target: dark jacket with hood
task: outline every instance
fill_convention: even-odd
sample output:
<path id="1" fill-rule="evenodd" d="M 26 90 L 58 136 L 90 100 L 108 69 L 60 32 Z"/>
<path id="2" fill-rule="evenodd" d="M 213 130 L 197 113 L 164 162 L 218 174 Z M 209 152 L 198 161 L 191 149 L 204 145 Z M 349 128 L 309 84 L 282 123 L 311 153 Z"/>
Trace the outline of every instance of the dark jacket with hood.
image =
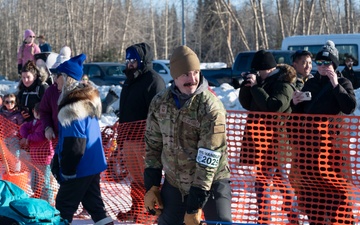
<path id="1" fill-rule="evenodd" d="M 22 80 L 20 80 L 18 89 L 19 89 L 17 96 L 18 103 L 20 111 L 27 110 L 29 111 L 30 117 L 26 119 L 26 121 L 30 121 L 34 118 L 33 113 L 32 111 L 36 103 L 40 102 L 44 94 L 46 89 L 48 88 L 48 83 L 47 85 L 46 81 L 48 77 L 45 73 L 40 71 L 40 76 L 37 76 L 37 77 L 33 83 L 28 87 L 27 87 L 23 84 Z"/>
<path id="2" fill-rule="evenodd" d="M 62 99 L 59 108 L 58 118 L 59 120 L 59 137 L 52 165 L 52 172 L 59 182 L 64 181 L 64 175 L 73 178 L 78 178 L 97 174 L 105 170 L 107 167 L 106 159 L 104 153 L 99 122 L 101 115 L 101 101 L 98 91 L 94 86 L 81 84 Z"/>
<path id="3" fill-rule="evenodd" d="M 326 76 L 322 76 L 317 72 L 312 79 L 308 80 L 304 85 L 302 92 L 310 91 L 312 96 L 312 101 L 303 101 L 298 104 L 293 106 L 293 113 L 321 114 L 336 115 L 341 113 L 348 114 L 353 113 L 356 107 L 356 100 L 354 91 L 351 82 L 347 79 L 341 76 L 341 72 L 338 72 L 338 84 L 334 89 L 328 77 Z"/>
<path id="4" fill-rule="evenodd" d="M 121 93 L 120 100 L 119 123 L 131 122 L 141 120 L 145 120 L 147 117 L 149 106 L 152 99 L 155 95 L 166 87 L 164 81 L 161 76 L 156 73 L 153 69 L 152 61 L 153 59 L 153 54 L 149 45 L 145 43 L 141 43 L 130 46 L 127 50 L 130 48 L 134 48 L 137 52 L 142 62 L 137 74 L 134 78 L 128 76 L 124 83 Z"/>

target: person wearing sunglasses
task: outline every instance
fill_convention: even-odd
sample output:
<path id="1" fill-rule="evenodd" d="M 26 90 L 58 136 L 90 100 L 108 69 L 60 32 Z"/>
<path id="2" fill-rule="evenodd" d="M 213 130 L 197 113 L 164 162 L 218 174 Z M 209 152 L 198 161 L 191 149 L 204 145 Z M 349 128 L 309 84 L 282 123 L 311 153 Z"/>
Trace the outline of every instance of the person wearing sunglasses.
<path id="1" fill-rule="evenodd" d="M 311 74 L 312 66 L 312 56 L 311 52 L 304 50 L 297 50 L 292 56 L 292 65 L 296 71 L 297 73 L 297 80 L 295 85 L 297 90 L 301 90 L 305 82 L 314 76 Z"/>
<path id="2" fill-rule="evenodd" d="M 345 54 L 345 66 L 343 70 L 341 72 L 344 77 L 350 80 L 352 84 L 354 89 L 356 89 L 360 87 L 360 83 L 358 79 L 354 70 L 353 69 L 354 63 L 357 63 L 355 58 L 351 55 L 349 54 Z"/>
<path id="3" fill-rule="evenodd" d="M 24 119 L 17 105 L 16 96 L 16 95 L 12 93 L 10 94 L 5 94 L 3 98 L 3 104 L 0 110 L 0 115 L 1 115 L 7 119 L 18 125 L 21 125 L 24 121 Z"/>
<path id="4" fill-rule="evenodd" d="M 34 32 L 32 30 L 28 29 L 24 31 L 24 38 L 21 45 L 18 50 L 17 57 L 18 70 L 18 74 L 21 75 L 21 70 L 24 65 L 29 61 L 31 61 L 35 62 L 35 57 L 34 55 L 41 52 L 41 51 L 38 45 L 34 42 L 36 37 Z"/>
<path id="5" fill-rule="evenodd" d="M 124 72 L 127 78 L 124 83 L 121 91 L 118 117 L 119 115 L 119 123 L 127 123 L 146 119 L 151 101 L 155 95 L 166 88 L 165 82 L 161 76 L 153 70 L 153 66 L 152 62 L 154 55 L 151 47 L 146 43 L 138 43 L 128 47 L 126 50 L 126 68 Z M 118 220 L 123 221 L 133 221 L 136 223 L 141 223 L 141 221 L 138 217 L 139 212 L 143 212 L 143 197 L 145 193 L 143 188 L 144 186 L 143 181 L 133 179 L 131 183 L 131 189 L 132 205 L 130 210 L 126 212 L 119 212 L 117 216 Z M 114 157 L 121 152 L 116 151 Z M 118 143 L 119 147 L 123 145 L 123 143 Z M 121 150 L 128 150 L 126 149 L 118 148 Z M 127 168 L 131 168 L 130 164 Z M 136 173 L 132 175 L 136 177 Z M 113 165 L 108 165 L 112 168 Z M 115 170 L 111 170 L 117 173 Z"/>
<path id="6" fill-rule="evenodd" d="M 309 147 L 297 149 L 295 145 L 293 150 L 296 155 L 296 160 L 293 162 L 291 171 L 289 176 L 295 177 L 306 185 L 302 185 L 296 186 L 295 190 L 298 195 L 299 206 L 303 206 L 303 210 L 309 219 L 309 224 L 326 224 L 354 224 L 355 220 L 352 211 L 351 200 L 349 196 L 354 195 L 351 191 L 351 185 L 348 184 L 346 173 L 342 166 L 349 163 L 344 155 L 345 154 L 336 148 L 334 137 L 336 133 L 335 127 L 329 126 L 330 132 L 325 133 L 308 140 Z M 347 114 L 352 114 L 356 107 L 356 99 L 352 84 L 349 80 L 341 76 L 340 72 L 336 70 L 339 65 L 339 59 L 338 52 L 333 41 L 327 41 L 321 50 L 316 54 L 315 61 L 319 71 L 313 76 L 315 77 L 305 82 L 302 92 L 309 91 L 313 97 L 310 100 L 304 101 L 301 96 L 301 92 L 295 92 L 292 99 L 294 113 L 332 115 Z M 303 133 L 312 133 L 312 130 L 305 127 Z M 335 177 L 337 182 L 329 179 L 329 175 Z M 327 149 L 319 148 L 326 142 Z M 318 209 L 322 209 L 323 214 L 318 214 Z M 337 183 L 342 180 L 345 182 Z M 340 215 L 336 212 L 342 212 Z"/>

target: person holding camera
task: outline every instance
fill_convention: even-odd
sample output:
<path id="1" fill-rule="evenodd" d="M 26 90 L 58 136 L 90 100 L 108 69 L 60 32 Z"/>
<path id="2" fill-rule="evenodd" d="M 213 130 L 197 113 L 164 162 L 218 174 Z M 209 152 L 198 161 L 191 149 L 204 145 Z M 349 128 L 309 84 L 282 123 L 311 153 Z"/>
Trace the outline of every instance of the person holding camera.
<path id="1" fill-rule="evenodd" d="M 240 161 L 240 166 L 248 166 L 255 167 L 256 171 L 255 188 L 258 207 L 258 223 L 265 224 L 270 223 L 270 206 L 271 200 L 269 192 L 270 186 L 277 187 L 283 195 L 283 205 L 282 209 L 286 211 L 289 222 L 294 220 L 298 217 L 291 211 L 294 195 L 290 186 L 285 168 L 287 162 L 281 162 L 282 157 L 277 157 L 278 144 L 281 144 L 278 138 L 281 133 L 281 128 L 273 128 L 276 127 L 281 127 L 281 123 L 274 126 L 272 121 L 265 118 L 255 118 L 260 113 L 252 114 L 251 111 L 248 115 L 247 126 L 243 138 Z M 294 83 L 296 80 L 296 72 L 294 68 L 288 65 L 282 64 L 277 65 L 273 55 L 265 50 L 261 50 L 255 53 L 251 65 L 252 69 L 258 72 L 242 74 L 246 76 L 239 93 L 239 100 L 241 104 L 246 110 L 260 112 L 270 112 L 291 113 L 291 98 L 295 89 Z M 262 120 L 267 132 L 273 136 L 267 136 L 265 141 L 267 146 L 265 154 L 258 146 L 253 136 L 255 132 L 252 123 Z M 272 182 L 275 177 L 277 182 Z"/>

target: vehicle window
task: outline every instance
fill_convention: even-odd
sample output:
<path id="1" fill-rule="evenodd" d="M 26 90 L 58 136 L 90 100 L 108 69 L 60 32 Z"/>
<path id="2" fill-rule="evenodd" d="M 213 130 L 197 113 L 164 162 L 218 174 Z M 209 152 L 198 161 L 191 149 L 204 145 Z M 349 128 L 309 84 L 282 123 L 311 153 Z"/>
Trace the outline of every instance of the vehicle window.
<path id="1" fill-rule="evenodd" d="M 240 62 L 236 64 L 237 68 L 234 70 L 241 72 L 245 72 L 250 70 L 251 64 L 254 54 L 239 54 L 240 60 L 237 61 Z"/>
<path id="2" fill-rule="evenodd" d="M 292 64 L 291 59 L 291 55 L 294 53 L 290 52 L 292 53 L 286 52 L 274 52 L 272 53 L 274 57 L 276 62 L 279 64 L 286 64 L 290 65 Z"/>
<path id="3" fill-rule="evenodd" d="M 88 74 L 86 74 L 90 77 L 89 78 L 95 77 L 99 77 L 101 76 L 101 72 L 99 67 L 97 66 L 89 66 Z"/>
<path id="4" fill-rule="evenodd" d="M 164 67 L 163 66 L 163 65 L 157 63 L 153 63 L 153 68 L 157 73 L 161 74 L 165 74 L 167 73 Z"/>
<path id="5" fill-rule="evenodd" d="M 124 75 L 123 71 L 125 68 L 125 66 L 111 66 L 107 68 L 106 71 L 106 76 L 125 76 L 125 73 Z"/>
<path id="6" fill-rule="evenodd" d="M 358 45 L 354 44 L 335 44 L 335 47 L 338 49 L 339 53 L 339 58 L 340 66 L 345 66 L 345 55 L 351 55 L 356 59 L 354 63 L 355 66 L 359 65 L 358 58 L 359 60 L 358 51 Z M 302 45 L 300 46 L 289 46 L 288 49 L 291 50 L 296 50 L 303 49 L 311 52 L 315 58 L 316 55 L 322 47 L 324 45 Z"/>

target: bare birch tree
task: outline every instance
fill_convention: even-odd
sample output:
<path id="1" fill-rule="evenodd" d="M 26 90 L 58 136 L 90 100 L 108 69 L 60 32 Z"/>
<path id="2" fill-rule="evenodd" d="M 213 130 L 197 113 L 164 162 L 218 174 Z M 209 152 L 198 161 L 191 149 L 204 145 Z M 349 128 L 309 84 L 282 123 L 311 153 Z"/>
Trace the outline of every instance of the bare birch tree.
<path id="1" fill-rule="evenodd" d="M 130 14 L 131 12 L 132 0 L 127 0 L 126 3 L 126 10 L 125 23 L 125 27 L 123 31 L 123 35 L 121 43 L 120 52 L 120 58 L 124 58 L 123 57 L 125 49 L 125 42 L 128 29 L 129 23 L 128 25 L 129 21 Z"/>
<path id="2" fill-rule="evenodd" d="M 280 26 L 280 31 L 282 39 L 284 39 L 285 35 L 284 27 L 284 23 L 282 15 L 282 9 L 281 5 L 280 0 L 276 0 L 277 5 L 277 9 L 278 15 Z"/>

